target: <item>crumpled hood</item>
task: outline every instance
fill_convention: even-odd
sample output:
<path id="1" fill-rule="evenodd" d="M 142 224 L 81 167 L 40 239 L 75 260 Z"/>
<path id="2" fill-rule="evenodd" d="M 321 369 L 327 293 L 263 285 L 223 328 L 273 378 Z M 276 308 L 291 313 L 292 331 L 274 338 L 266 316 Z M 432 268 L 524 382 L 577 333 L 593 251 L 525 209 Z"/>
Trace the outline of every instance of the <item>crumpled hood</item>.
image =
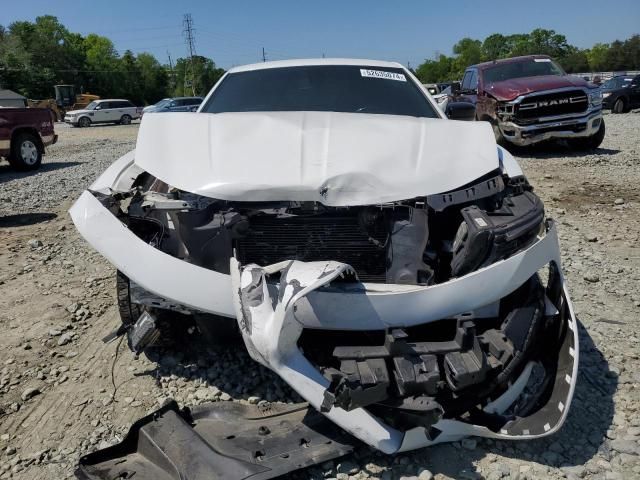
<path id="1" fill-rule="evenodd" d="M 497 148 L 491 127 L 487 122 L 470 122 L 385 115 L 327 112 L 244 112 L 215 114 L 172 113 L 144 116 L 136 144 L 135 163 L 151 174 L 174 187 L 204 196 L 235 201 L 317 201 L 330 206 L 378 204 L 453 190 L 499 167 Z"/>
<path id="2" fill-rule="evenodd" d="M 581 78 L 576 76 L 566 75 L 562 76 L 558 75 L 549 75 L 545 76 L 525 77 L 490 83 L 484 89 L 492 96 L 501 101 L 509 101 L 513 100 L 519 96 L 534 92 L 569 87 L 582 87 L 593 88 L 588 82 Z"/>

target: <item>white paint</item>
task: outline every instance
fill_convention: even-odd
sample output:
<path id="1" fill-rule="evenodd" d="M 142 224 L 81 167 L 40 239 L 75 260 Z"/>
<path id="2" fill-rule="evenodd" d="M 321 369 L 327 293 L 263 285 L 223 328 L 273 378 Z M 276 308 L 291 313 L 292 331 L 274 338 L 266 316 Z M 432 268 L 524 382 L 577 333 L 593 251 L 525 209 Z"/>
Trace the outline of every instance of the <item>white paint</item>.
<path id="1" fill-rule="evenodd" d="M 436 285 L 424 286 L 374 284 L 347 284 L 342 291 L 314 290 L 297 302 L 296 320 L 305 327 L 353 330 L 365 330 L 416 325 L 452 316 L 462 312 L 472 312 L 492 304 L 512 291 L 551 260 L 559 264 L 559 250 L 556 231 L 554 226 L 541 240 L 509 258 L 464 276 Z M 229 276 L 185 262 L 150 246 L 136 236 L 114 216 L 89 192 L 84 192 L 69 211 L 76 227 L 86 240 L 115 266 L 146 289 L 166 299 L 208 312 L 236 318 L 231 298 L 231 280 Z M 109 173 L 110 177 L 122 177 Z"/>
<path id="2" fill-rule="evenodd" d="M 487 122 L 469 122 L 401 116 L 334 112 L 233 112 L 217 114 L 170 113 L 146 116 L 142 120 L 136 148 L 136 164 L 169 185 L 204 196 L 235 201 L 266 201 L 275 200 L 316 201 L 331 206 L 378 204 L 449 191 L 471 182 L 500 166 L 492 129 Z"/>
<path id="3" fill-rule="evenodd" d="M 77 229 L 88 242 L 117 268 L 145 289 L 160 296 L 197 309 L 228 316 L 235 316 L 230 293 L 230 279 L 228 275 L 224 275 L 180 260 L 152 247 L 140 239 L 112 214 L 89 192 L 85 191 L 70 209 L 70 214 Z"/>

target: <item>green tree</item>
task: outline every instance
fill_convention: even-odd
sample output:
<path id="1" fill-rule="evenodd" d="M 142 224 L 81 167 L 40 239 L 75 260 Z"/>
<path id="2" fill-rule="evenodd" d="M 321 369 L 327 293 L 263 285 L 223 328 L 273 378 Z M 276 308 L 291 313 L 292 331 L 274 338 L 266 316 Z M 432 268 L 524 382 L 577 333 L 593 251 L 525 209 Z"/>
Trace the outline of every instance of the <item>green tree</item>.
<path id="1" fill-rule="evenodd" d="M 424 83 L 433 83 L 446 81 L 455 77 L 453 72 L 454 66 L 454 62 L 452 58 L 441 54 L 437 60 L 425 60 L 416 70 L 416 76 Z"/>
<path id="2" fill-rule="evenodd" d="M 496 33 L 486 37 L 482 43 L 482 59 L 488 61 L 509 56 L 512 46 L 507 37 L 501 34 Z"/>
<path id="3" fill-rule="evenodd" d="M 83 41 L 86 54 L 85 73 L 85 77 L 87 81 L 84 86 L 85 90 L 97 95 L 106 96 L 113 96 L 115 91 L 118 91 L 121 78 L 118 74 L 119 58 L 114 46 L 110 39 L 96 34 L 89 34 Z"/>
<path id="4" fill-rule="evenodd" d="M 586 51 L 586 55 L 588 60 L 589 68 L 592 71 L 601 71 L 606 69 L 607 67 L 608 54 L 610 46 L 607 44 L 600 43 L 596 43 L 592 48 Z"/>
<path id="5" fill-rule="evenodd" d="M 50 97 L 53 93 L 53 84 L 58 83 L 66 83 L 76 78 L 84 62 L 84 54 L 80 35 L 69 32 L 54 16 L 47 15 L 36 18 L 35 23 L 21 21 L 12 23 L 8 29 L 11 36 L 18 39 L 19 43 L 29 56 L 29 63 L 22 66 L 30 79 L 22 88 L 23 92 L 28 96 L 35 98 L 41 98 Z"/>
<path id="6" fill-rule="evenodd" d="M 585 72 L 589 71 L 589 63 L 587 53 L 587 51 L 578 49 L 574 47 L 571 47 L 570 51 L 562 58 L 559 61 L 562 67 L 569 73 L 574 73 Z"/>
<path id="7" fill-rule="evenodd" d="M 164 66 L 159 63 L 154 56 L 148 53 L 141 53 L 137 55 L 136 62 L 141 75 L 142 98 L 143 103 L 148 104 L 153 104 L 165 97 L 168 93 L 168 82 L 169 80 L 167 70 Z"/>
<path id="8" fill-rule="evenodd" d="M 202 56 L 193 56 L 193 64 L 189 58 L 179 58 L 176 62 L 174 73 L 176 84 L 174 92 L 174 96 L 191 96 L 195 91 L 195 95 L 204 96 L 219 79 L 224 73 L 224 69 L 217 68 L 213 60 Z M 193 68 L 193 87 L 191 84 L 191 71 Z"/>
<path id="9" fill-rule="evenodd" d="M 533 54 L 545 54 L 558 59 L 562 58 L 572 52 L 565 36 L 557 33 L 553 30 L 539 29 L 534 29 L 529 35 L 529 51 L 526 53 Z"/>
<path id="10" fill-rule="evenodd" d="M 454 61 L 453 72 L 454 77 L 459 78 L 461 77 L 464 71 L 467 66 L 481 62 L 482 58 L 482 42 L 469 38 L 463 38 L 453 46 L 453 52 L 456 56 Z"/>

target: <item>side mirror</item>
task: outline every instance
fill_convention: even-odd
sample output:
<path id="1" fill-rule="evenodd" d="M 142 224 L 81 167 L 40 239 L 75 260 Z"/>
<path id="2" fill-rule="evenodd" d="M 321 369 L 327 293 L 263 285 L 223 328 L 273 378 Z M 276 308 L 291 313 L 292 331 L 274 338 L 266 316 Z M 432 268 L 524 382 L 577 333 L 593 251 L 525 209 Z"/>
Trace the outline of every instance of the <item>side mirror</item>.
<path id="1" fill-rule="evenodd" d="M 451 94 L 453 95 L 457 95 L 460 93 L 461 87 L 460 82 L 452 82 L 451 87 Z"/>
<path id="2" fill-rule="evenodd" d="M 95 107 L 95 110 L 100 110 L 103 108 L 99 105 Z"/>
<path id="3" fill-rule="evenodd" d="M 445 112 L 448 118 L 454 120 L 461 120 L 470 121 L 475 120 L 476 108 L 474 104 L 467 102 L 449 102 L 446 107 Z"/>

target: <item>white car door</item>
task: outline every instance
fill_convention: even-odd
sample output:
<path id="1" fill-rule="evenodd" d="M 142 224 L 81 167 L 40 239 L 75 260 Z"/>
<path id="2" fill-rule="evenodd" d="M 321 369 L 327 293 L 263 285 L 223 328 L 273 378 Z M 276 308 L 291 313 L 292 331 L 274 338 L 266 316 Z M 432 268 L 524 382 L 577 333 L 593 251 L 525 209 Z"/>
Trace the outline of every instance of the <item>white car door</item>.
<path id="1" fill-rule="evenodd" d="M 120 120 L 120 115 L 117 107 L 119 102 L 107 102 L 104 112 L 105 116 L 104 122 L 114 122 Z"/>
<path id="2" fill-rule="evenodd" d="M 101 102 L 96 106 L 92 120 L 92 122 L 96 123 L 110 121 L 108 120 L 109 110 L 109 102 Z"/>

